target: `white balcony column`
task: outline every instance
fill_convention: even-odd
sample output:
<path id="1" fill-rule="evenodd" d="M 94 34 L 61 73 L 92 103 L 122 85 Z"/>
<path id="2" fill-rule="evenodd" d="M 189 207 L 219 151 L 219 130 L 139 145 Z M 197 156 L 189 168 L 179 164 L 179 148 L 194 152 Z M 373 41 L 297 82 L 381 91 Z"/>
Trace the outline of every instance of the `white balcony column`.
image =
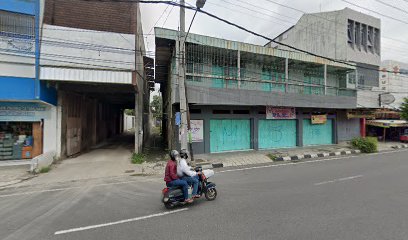
<path id="1" fill-rule="evenodd" d="M 238 85 L 238 89 L 240 89 L 241 83 L 241 77 L 240 58 L 241 60 L 240 55 L 240 50 L 238 50 L 237 53 L 237 73 Z"/>
<path id="2" fill-rule="evenodd" d="M 285 92 L 288 92 L 288 88 L 289 76 L 289 72 L 288 68 L 289 64 L 289 60 L 287 57 L 285 60 Z"/>
<path id="3" fill-rule="evenodd" d="M 327 64 L 324 64 L 324 95 L 327 95 Z"/>

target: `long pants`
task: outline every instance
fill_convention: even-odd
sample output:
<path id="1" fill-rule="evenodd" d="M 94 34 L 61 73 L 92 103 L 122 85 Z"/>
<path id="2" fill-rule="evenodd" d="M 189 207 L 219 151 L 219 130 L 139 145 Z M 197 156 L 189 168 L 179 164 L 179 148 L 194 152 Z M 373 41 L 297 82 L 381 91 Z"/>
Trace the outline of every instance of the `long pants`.
<path id="1" fill-rule="evenodd" d="M 188 199 L 188 186 L 189 186 L 187 182 L 185 180 L 179 179 L 177 179 L 167 183 L 167 187 L 174 187 L 181 186 L 182 188 L 183 193 L 185 201 L 186 200 Z"/>
<path id="2" fill-rule="evenodd" d="M 193 186 L 192 196 L 197 195 L 199 180 L 198 175 L 197 175 L 192 177 L 186 176 L 182 177 L 181 179 L 186 181 L 188 184 Z"/>

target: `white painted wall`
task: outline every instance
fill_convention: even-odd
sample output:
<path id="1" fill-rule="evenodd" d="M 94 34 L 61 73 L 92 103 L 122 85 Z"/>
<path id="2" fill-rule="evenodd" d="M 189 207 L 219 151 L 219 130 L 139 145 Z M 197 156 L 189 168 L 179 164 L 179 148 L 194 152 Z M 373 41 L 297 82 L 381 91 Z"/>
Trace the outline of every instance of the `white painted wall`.
<path id="1" fill-rule="evenodd" d="M 41 47 L 41 65 L 44 66 L 70 67 L 94 69 L 98 69 L 135 70 L 135 58 L 134 54 L 135 44 L 135 36 L 130 34 L 124 34 L 96 31 L 56 26 L 44 24 Z M 143 66 L 143 62 L 139 63 Z"/>
<path id="2" fill-rule="evenodd" d="M 135 118 L 136 117 L 124 114 L 124 131 L 128 131 L 132 129 L 133 127 L 134 129 L 134 124 Z"/>
<path id="3" fill-rule="evenodd" d="M 408 64 L 406 63 L 391 60 L 387 60 L 382 62 L 381 70 L 385 68 L 386 72 L 380 71 L 379 73 L 380 81 L 380 89 L 385 92 L 390 92 L 395 98 L 395 102 L 391 104 L 387 105 L 382 105 L 382 107 L 391 108 L 399 108 L 403 102 L 404 98 L 408 98 L 408 74 L 407 76 L 408 68 Z M 388 73 L 387 71 L 392 71 Z"/>
<path id="4" fill-rule="evenodd" d="M 49 112 L 48 114 L 49 118 L 45 119 L 44 120 L 43 135 L 44 133 L 43 140 L 43 151 L 44 153 L 49 152 L 56 152 L 57 150 L 57 107 L 55 106 L 50 106 Z"/>

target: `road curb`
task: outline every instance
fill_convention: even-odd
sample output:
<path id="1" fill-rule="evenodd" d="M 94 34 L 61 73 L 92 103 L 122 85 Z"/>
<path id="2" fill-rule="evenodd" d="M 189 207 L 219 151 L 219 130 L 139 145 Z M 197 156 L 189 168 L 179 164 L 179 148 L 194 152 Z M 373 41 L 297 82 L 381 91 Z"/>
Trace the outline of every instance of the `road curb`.
<path id="1" fill-rule="evenodd" d="M 396 145 L 391 147 L 391 148 L 396 149 L 408 148 L 408 144 L 399 144 L 401 145 Z"/>
<path id="2" fill-rule="evenodd" d="M 361 151 L 359 150 L 349 150 L 347 151 L 327 152 L 320 153 L 314 154 L 305 154 L 289 156 L 282 157 L 278 157 L 274 160 L 277 161 L 299 161 L 303 159 L 309 159 L 316 158 L 333 156 L 348 155 L 352 155 L 361 153 Z M 221 163 L 213 163 L 211 168 L 223 168 L 225 164 Z M 405 147 L 408 148 L 408 145 Z"/>

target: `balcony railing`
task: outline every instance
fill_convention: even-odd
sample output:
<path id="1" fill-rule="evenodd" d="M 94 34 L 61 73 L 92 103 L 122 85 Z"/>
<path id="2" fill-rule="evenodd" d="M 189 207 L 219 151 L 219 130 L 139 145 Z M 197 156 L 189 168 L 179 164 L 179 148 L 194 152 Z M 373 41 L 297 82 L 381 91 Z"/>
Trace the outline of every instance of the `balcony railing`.
<path id="1" fill-rule="evenodd" d="M 187 74 L 187 84 L 197 86 L 208 88 L 227 89 L 233 89 L 250 90 L 271 92 L 292 93 L 310 95 L 345 96 L 352 97 L 356 97 L 356 90 L 350 89 L 326 86 L 292 81 L 287 83 L 282 81 L 262 81 L 246 79 L 237 80 L 237 78 L 233 77 L 228 77 L 220 78 L 217 76 L 212 76 L 196 74 Z"/>

